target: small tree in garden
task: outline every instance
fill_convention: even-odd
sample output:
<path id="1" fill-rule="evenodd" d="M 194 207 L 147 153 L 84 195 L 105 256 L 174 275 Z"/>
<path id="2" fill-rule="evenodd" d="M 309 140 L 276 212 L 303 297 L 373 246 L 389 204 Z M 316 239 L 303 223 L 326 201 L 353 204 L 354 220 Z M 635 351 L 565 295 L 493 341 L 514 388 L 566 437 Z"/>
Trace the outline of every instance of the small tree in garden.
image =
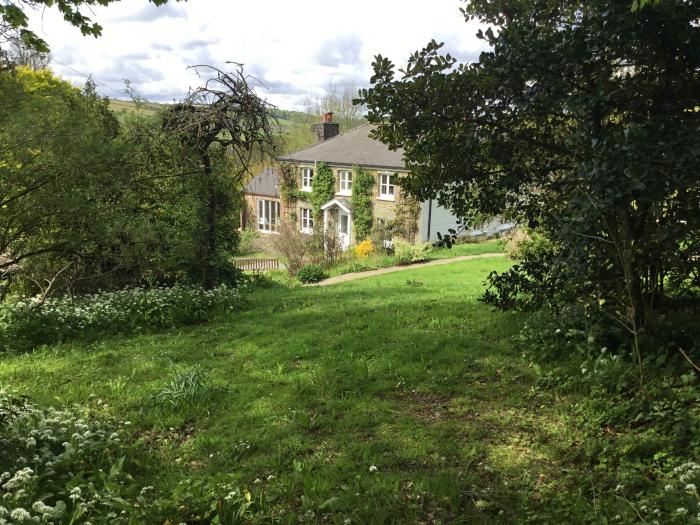
<path id="1" fill-rule="evenodd" d="M 226 169 L 229 188 L 233 188 L 240 184 L 255 160 L 274 155 L 275 142 L 272 127 L 272 106 L 258 96 L 249 85 L 242 66 L 238 65 L 234 71 L 229 73 L 212 66 L 205 65 L 194 68 L 214 74 L 203 85 L 191 91 L 184 101 L 173 106 L 165 116 L 164 127 L 167 132 L 177 137 L 183 147 L 183 162 L 199 167 L 202 183 L 202 228 L 201 237 L 195 240 L 195 250 L 201 254 L 201 282 L 204 287 L 212 288 L 229 265 L 225 241 L 234 237 L 233 227 L 221 232 L 221 221 L 234 213 L 232 196 L 225 193 L 225 185 L 216 184 L 217 165 Z"/>
<path id="2" fill-rule="evenodd" d="M 300 268 L 305 264 L 312 248 L 311 242 L 307 235 L 303 234 L 294 223 L 287 221 L 282 221 L 278 229 L 278 233 L 273 240 L 273 244 L 280 256 L 290 276 L 295 276 Z"/>
<path id="3" fill-rule="evenodd" d="M 351 201 L 353 206 L 353 219 L 355 231 L 355 238 L 359 241 L 366 239 L 371 235 L 372 229 L 372 192 L 375 181 L 371 173 L 367 170 L 356 165 L 353 169 L 353 177 Z"/>

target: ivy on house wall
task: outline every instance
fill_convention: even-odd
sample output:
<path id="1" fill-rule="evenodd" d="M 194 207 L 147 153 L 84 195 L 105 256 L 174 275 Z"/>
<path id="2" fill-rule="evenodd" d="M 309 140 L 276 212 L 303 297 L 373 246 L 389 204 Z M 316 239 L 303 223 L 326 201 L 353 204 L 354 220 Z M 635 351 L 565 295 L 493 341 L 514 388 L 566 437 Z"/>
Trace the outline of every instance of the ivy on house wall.
<path id="1" fill-rule="evenodd" d="M 312 204 L 312 208 L 315 224 L 322 224 L 323 218 L 321 211 L 321 206 L 334 197 L 335 193 L 335 177 L 332 171 L 324 161 L 317 164 L 316 169 L 312 182 L 312 190 L 306 199 Z"/>
<path id="2" fill-rule="evenodd" d="M 300 200 L 304 199 L 306 194 L 299 190 L 297 182 L 297 176 L 298 168 L 289 164 L 282 164 L 280 167 L 280 192 L 282 199 L 289 203 L 290 203 L 296 200 Z"/>
<path id="3" fill-rule="evenodd" d="M 369 237 L 372 229 L 372 190 L 375 182 L 374 177 L 369 171 L 356 165 L 353 169 L 352 195 L 351 200 L 353 208 L 353 216 L 356 239 L 359 241 Z"/>
<path id="4" fill-rule="evenodd" d="M 417 199 L 407 196 L 403 196 L 397 206 L 396 211 L 395 218 L 391 225 L 392 233 L 402 238 L 409 243 L 415 243 L 419 228 L 418 220 L 420 215 L 421 208 L 421 204 Z"/>

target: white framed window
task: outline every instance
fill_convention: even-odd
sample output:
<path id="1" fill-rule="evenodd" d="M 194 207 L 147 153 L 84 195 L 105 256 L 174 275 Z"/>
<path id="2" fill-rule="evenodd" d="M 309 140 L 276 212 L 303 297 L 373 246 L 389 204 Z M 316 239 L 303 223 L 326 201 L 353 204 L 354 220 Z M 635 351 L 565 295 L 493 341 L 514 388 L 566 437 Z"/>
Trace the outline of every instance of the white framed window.
<path id="1" fill-rule="evenodd" d="M 340 180 L 339 187 L 339 193 L 343 195 L 352 195 L 352 172 L 346 170 L 338 171 Z"/>
<path id="2" fill-rule="evenodd" d="M 313 168 L 301 168 L 301 191 L 312 191 L 313 172 Z"/>
<path id="3" fill-rule="evenodd" d="M 301 224 L 301 232 L 309 234 L 313 233 L 313 228 L 314 224 L 312 214 L 312 210 L 308 208 L 300 208 Z"/>
<path id="4" fill-rule="evenodd" d="M 380 174 L 380 179 L 379 198 L 387 200 L 394 200 L 395 196 L 395 186 L 393 183 L 393 174 L 385 173 Z"/>
<path id="5" fill-rule="evenodd" d="M 280 220 L 280 203 L 276 201 L 264 199 L 258 199 L 257 204 L 258 230 L 263 232 L 270 233 L 277 232 Z"/>

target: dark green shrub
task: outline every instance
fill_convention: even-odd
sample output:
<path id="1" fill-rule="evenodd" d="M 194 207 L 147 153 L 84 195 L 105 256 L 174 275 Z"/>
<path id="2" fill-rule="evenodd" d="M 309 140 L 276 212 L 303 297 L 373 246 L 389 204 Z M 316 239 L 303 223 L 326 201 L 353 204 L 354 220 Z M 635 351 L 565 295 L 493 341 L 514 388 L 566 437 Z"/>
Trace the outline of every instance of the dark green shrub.
<path id="1" fill-rule="evenodd" d="M 297 274 L 297 278 L 303 283 L 312 283 L 317 282 L 327 277 L 327 275 L 323 268 L 319 265 L 315 264 L 308 264 L 303 266 L 298 270 Z"/>

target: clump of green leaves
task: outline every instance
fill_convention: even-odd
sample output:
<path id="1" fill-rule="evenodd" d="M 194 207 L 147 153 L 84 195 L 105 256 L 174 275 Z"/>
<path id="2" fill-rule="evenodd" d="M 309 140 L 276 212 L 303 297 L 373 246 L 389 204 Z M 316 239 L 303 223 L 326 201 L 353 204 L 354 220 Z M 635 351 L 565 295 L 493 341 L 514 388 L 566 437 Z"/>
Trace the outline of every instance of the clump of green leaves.
<path id="1" fill-rule="evenodd" d="M 152 395 L 151 402 L 154 407 L 163 410 L 175 410 L 179 411 L 203 406 L 211 402 L 219 395 L 227 391 L 224 387 L 212 384 L 210 375 L 200 364 L 182 369 L 174 369 L 170 379 Z"/>
<path id="2" fill-rule="evenodd" d="M 133 288 L 112 292 L 103 292 L 74 298 L 22 299 L 0 304 L 0 351 L 25 351 L 44 344 L 51 344 L 73 339 L 120 333 L 130 333 L 151 329 L 161 329 L 193 324 L 208 321 L 216 315 L 241 308 L 243 304 L 240 289 L 222 285 L 210 290 L 195 286 L 176 285 L 172 287 L 142 288 Z"/>
<path id="3" fill-rule="evenodd" d="M 353 169 L 352 191 L 351 200 L 353 208 L 353 220 L 355 231 L 355 238 L 359 241 L 367 239 L 372 234 L 372 190 L 375 183 L 375 179 L 369 171 L 356 165 Z"/>
<path id="4" fill-rule="evenodd" d="M 299 281 L 303 283 L 314 283 L 322 280 L 327 277 L 327 274 L 321 265 L 317 264 L 306 264 L 300 268 L 297 272 L 296 276 Z"/>
<path id="5" fill-rule="evenodd" d="M 117 421 L 108 415 L 106 405 L 97 399 L 96 406 L 75 405 L 66 409 L 41 408 L 21 397 L 0 389 L 0 496 L 0 523 L 45 523 L 55 525 L 70 523 L 108 523 L 118 525 L 133 523 L 194 522 L 219 523 L 227 525 L 242 523 L 266 509 L 264 494 L 260 491 L 255 495 L 246 489 L 242 490 L 225 479 L 182 480 L 171 490 L 142 484 L 135 478 L 136 464 L 142 466 L 143 451 L 130 442 L 131 421 Z M 243 450 L 251 448 L 248 444 L 242 444 Z"/>
<path id="6" fill-rule="evenodd" d="M 394 241 L 394 257 L 397 265 L 406 265 L 426 260 L 427 257 L 431 250 L 431 247 L 429 243 L 412 244 L 404 241 Z"/>

